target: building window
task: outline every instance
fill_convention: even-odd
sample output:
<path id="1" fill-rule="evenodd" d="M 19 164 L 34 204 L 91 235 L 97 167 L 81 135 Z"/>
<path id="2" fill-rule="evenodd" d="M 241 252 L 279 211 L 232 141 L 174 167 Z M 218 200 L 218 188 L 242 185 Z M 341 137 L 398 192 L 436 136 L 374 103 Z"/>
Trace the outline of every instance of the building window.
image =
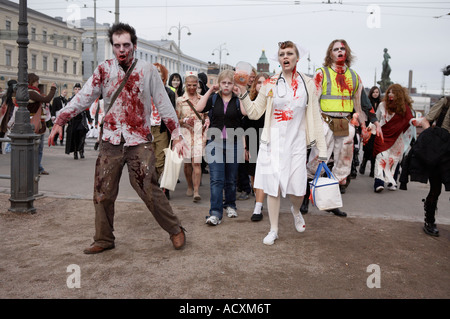
<path id="1" fill-rule="evenodd" d="M 49 57 L 45 56 L 43 58 L 43 70 L 46 71 L 48 70 L 48 58 Z"/>
<path id="2" fill-rule="evenodd" d="M 58 59 L 56 58 L 54 58 L 53 63 L 53 71 L 56 72 L 58 71 Z"/>
<path id="3" fill-rule="evenodd" d="M 10 20 L 6 20 L 6 21 L 5 25 L 6 31 L 11 31 L 11 22 Z"/>
<path id="4" fill-rule="evenodd" d="M 91 73 L 94 73 L 95 68 L 94 61 L 91 61 Z"/>
<path id="5" fill-rule="evenodd" d="M 66 48 L 67 48 L 67 41 L 65 38 L 63 41 L 63 47 Z"/>
<path id="6" fill-rule="evenodd" d="M 63 65 L 63 73 L 67 74 L 67 70 L 68 62 L 67 60 L 64 60 Z"/>
<path id="7" fill-rule="evenodd" d="M 85 72 L 84 71 L 84 61 L 82 61 L 82 75 L 83 77 Z"/>
<path id="8" fill-rule="evenodd" d="M 56 46 L 58 45 L 57 38 L 58 36 L 55 32 L 53 35 L 53 45 Z"/>
<path id="9" fill-rule="evenodd" d="M 33 27 L 31 29 L 31 40 L 35 41 L 36 39 L 36 29 L 37 28 Z"/>
<path id="10" fill-rule="evenodd" d="M 43 43 L 47 43 L 47 31 L 43 30 Z"/>
<path id="11" fill-rule="evenodd" d="M 77 73 L 77 62 L 73 62 L 73 74 L 76 75 Z"/>
<path id="12" fill-rule="evenodd" d="M 12 51 L 10 50 L 6 50 L 5 59 L 6 57 L 6 66 L 11 66 L 12 64 Z"/>
<path id="13" fill-rule="evenodd" d="M 37 56 L 36 54 L 32 54 L 31 63 L 31 68 L 33 69 L 37 69 Z"/>
<path id="14" fill-rule="evenodd" d="M 73 40 L 73 50 L 76 50 L 77 48 L 77 40 L 75 37 Z"/>

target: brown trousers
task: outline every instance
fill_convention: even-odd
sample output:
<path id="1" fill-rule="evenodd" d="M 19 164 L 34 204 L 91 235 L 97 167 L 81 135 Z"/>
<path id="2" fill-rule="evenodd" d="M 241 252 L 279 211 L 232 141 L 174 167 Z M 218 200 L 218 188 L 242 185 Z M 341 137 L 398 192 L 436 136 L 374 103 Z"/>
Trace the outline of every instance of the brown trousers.
<path id="1" fill-rule="evenodd" d="M 94 188 L 95 224 L 95 233 L 94 240 L 97 245 L 106 248 L 113 245 L 115 238 L 113 234 L 114 229 L 113 225 L 115 209 L 115 201 L 118 195 L 119 183 L 122 173 L 124 165 L 127 164 L 130 183 L 140 197 L 144 202 L 160 226 L 170 234 L 176 234 L 180 232 L 180 221 L 173 212 L 168 200 L 158 184 L 155 166 L 155 158 L 153 149 L 151 143 L 143 144 L 127 147 L 122 144 L 118 145 L 113 145 L 107 142 L 103 141 L 99 155 L 96 162 Z"/>

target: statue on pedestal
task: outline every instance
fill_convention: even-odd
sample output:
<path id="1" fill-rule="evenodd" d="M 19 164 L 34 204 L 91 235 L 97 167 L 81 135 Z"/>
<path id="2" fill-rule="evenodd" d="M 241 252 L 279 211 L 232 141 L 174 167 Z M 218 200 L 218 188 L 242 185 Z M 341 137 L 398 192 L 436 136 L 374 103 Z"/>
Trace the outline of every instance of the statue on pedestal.
<path id="1" fill-rule="evenodd" d="M 386 47 L 384 50 L 384 59 L 382 65 L 382 70 L 381 81 L 376 82 L 380 85 L 381 92 L 384 93 L 387 89 L 393 83 L 390 79 L 391 67 L 390 69 L 389 63 L 389 59 L 391 58 L 387 51 L 389 50 Z"/>

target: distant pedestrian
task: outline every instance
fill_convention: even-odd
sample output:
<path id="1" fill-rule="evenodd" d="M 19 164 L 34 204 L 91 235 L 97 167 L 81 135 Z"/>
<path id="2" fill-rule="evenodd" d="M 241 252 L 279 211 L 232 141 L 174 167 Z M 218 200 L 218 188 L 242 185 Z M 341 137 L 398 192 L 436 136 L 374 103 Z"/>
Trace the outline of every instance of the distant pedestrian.
<path id="1" fill-rule="evenodd" d="M 370 171 L 369 176 L 374 178 L 375 160 L 373 153 L 373 146 L 375 137 L 372 133 L 370 138 L 363 147 L 364 152 L 361 165 L 360 166 L 359 173 L 364 176 L 367 162 L 370 162 Z M 373 86 L 370 90 L 368 96 L 368 97 L 374 110 L 375 114 L 381 101 L 381 95 L 380 90 L 377 86 Z M 366 121 L 366 126 L 369 126 L 369 121 Z"/>
<path id="2" fill-rule="evenodd" d="M 67 97 L 67 90 L 63 89 L 58 97 L 55 97 L 50 107 L 51 117 L 52 123 L 55 123 L 54 122 L 61 111 L 64 108 L 68 101 L 66 97 Z M 62 134 L 62 139 L 60 139 L 60 145 L 63 145 L 65 127 L 63 127 Z M 55 144 L 59 138 L 59 136 L 55 136 Z"/>
<path id="3" fill-rule="evenodd" d="M 183 81 L 180 74 L 178 73 L 174 73 L 170 75 L 168 82 L 169 87 L 175 92 L 177 98 L 183 96 L 184 92 L 183 83 Z"/>
<path id="4" fill-rule="evenodd" d="M 173 148 L 182 156 L 185 146 L 180 134 L 179 125 L 175 111 L 168 97 L 156 67 L 142 60 L 136 60 L 134 56 L 137 48 L 137 38 L 135 29 L 127 24 L 119 23 L 113 25 L 107 33 L 113 49 L 114 58 L 101 63 L 76 97 L 70 101 L 58 117 L 49 138 L 49 145 L 53 144 L 55 133 L 61 133 L 61 126 L 88 107 L 102 95 L 109 109 L 105 110 L 101 147 L 96 163 L 94 185 L 95 229 L 94 243 L 83 252 L 87 254 L 96 254 L 115 247 L 114 225 L 115 203 L 119 189 L 119 184 L 124 165 L 127 164 L 130 183 L 163 229 L 170 234 L 170 238 L 175 249 L 181 249 L 185 243 L 185 234 L 178 217 L 174 214 L 169 202 L 159 186 L 155 168 L 155 156 L 151 142 L 152 138 L 150 116 L 152 112 L 152 98 L 162 120 L 172 134 Z M 127 71 L 130 71 L 128 81 L 113 104 L 109 105 L 112 97 L 124 79 Z"/>
<path id="5" fill-rule="evenodd" d="M 195 72 L 189 71 L 185 78 L 185 93 L 177 99 L 176 111 L 181 127 L 181 131 L 189 147 L 184 163 L 184 172 L 187 184 L 186 196 L 193 197 L 193 201 L 197 202 L 201 200 L 199 189 L 202 175 L 201 166 L 206 140 L 206 132 L 209 125 L 209 119 L 206 114 L 196 112 L 195 107 L 201 98 L 197 91 L 198 83 L 198 79 Z"/>
<path id="6" fill-rule="evenodd" d="M 89 107 L 88 107 L 70 120 L 67 127 L 65 153 L 69 154 L 73 152 L 74 156 L 74 161 L 79 159 L 78 155 L 80 155 L 80 158 L 85 158 L 84 151 L 86 135 L 89 130 L 89 124 L 92 123 L 92 119 L 90 115 Z M 73 90 L 73 94 L 69 101 L 70 102 L 78 93 L 81 89 L 81 83 L 75 83 Z"/>
<path id="7" fill-rule="evenodd" d="M 40 140 L 38 152 L 39 174 L 42 175 L 49 175 L 49 172 L 45 170 L 42 164 L 43 153 L 44 145 L 44 136 L 47 128 L 45 122 L 46 116 L 44 113 L 44 103 L 50 103 L 54 96 L 56 91 L 56 85 L 54 82 L 52 85 L 49 93 L 45 96 L 43 96 L 41 91 L 38 89 L 39 83 L 39 77 L 34 73 L 29 73 L 28 76 L 28 88 L 29 100 L 27 108 L 28 108 L 31 117 L 38 116 L 40 113 L 40 128 L 37 134 L 40 135 Z"/>
<path id="8" fill-rule="evenodd" d="M 256 132 L 257 140 L 252 142 L 256 142 L 256 148 L 249 146 L 251 142 L 249 137 L 250 136 L 246 136 L 245 153 L 245 166 L 247 174 L 250 176 L 251 184 L 255 194 L 255 205 L 253 213 L 251 217 L 251 221 L 260 221 L 263 217 L 262 211 L 265 195 L 263 190 L 254 187 L 254 183 L 256 168 L 256 162 L 259 151 L 260 137 L 261 132 L 264 127 L 265 117 L 265 113 L 257 120 L 251 120 L 246 116 L 243 121 L 245 130 L 252 129 Z M 269 79 L 269 75 L 265 73 L 258 73 L 255 80 L 251 86 L 249 92 L 249 96 L 252 102 L 255 100 L 263 84 Z M 256 149 L 256 154 L 252 151 Z"/>
<path id="9" fill-rule="evenodd" d="M 16 105 L 16 98 L 17 80 L 9 80 L 7 84 L 8 86 L 6 93 L 3 97 L 1 101 L 0 114 L 0 138 L 5 137 L 9 129 L 9 123 L 14 113 Z M 0 142 L 0 154 L 2 154 L 2 142 Z"/>
<path id="10" fill-rule="evenodd" d="M 377 136 L 374 141 L 374 145 L 373 154 L 375 158 L 374 185 L 374 191 L 378 193 L 384 190 L 385 182 L 389 190 L 397 190 L 397 183 L 394 177 L 395 171 L 413 137 L 414 139 L 412 128 L 410 121 L 414 116 L 412 105 L 412 100 L 407 93 L 406 89 L 398 84 L 392 84 L 387 90 L 384 98 L 377 110 L 377 118 L 379 118 L 383 134 L 383 138 Z"/>

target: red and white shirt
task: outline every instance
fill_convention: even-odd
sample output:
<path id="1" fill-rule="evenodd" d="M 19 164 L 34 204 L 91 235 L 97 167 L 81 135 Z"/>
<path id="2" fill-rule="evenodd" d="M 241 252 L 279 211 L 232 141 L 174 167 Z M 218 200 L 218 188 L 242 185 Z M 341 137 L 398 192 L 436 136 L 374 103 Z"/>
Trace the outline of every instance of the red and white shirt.
<path id="1" fill-rule="evenodd" d="M 103 140 L 115 145 L 120 144 L 122 135 L 125 141 L 125 147 L 151 142 L 151 130 L 154 104 L 161 120 L 163 120 L 173 139 L 180 137 L 180 128 L 177 116 L 165 89 L 159 74 L 155 66 L 139 59 L 135 67 L 122 91 L 104 118 L 103 133 Z M 100 64 L 78 94 L 68 103 L 56 120 L 56 124 L 63 125 L 93 103 L 101 94 L 104 100 L 105 109 L 124 78 L 126 72 L 118 63 L 117 59 L 113 58 Z"/>

